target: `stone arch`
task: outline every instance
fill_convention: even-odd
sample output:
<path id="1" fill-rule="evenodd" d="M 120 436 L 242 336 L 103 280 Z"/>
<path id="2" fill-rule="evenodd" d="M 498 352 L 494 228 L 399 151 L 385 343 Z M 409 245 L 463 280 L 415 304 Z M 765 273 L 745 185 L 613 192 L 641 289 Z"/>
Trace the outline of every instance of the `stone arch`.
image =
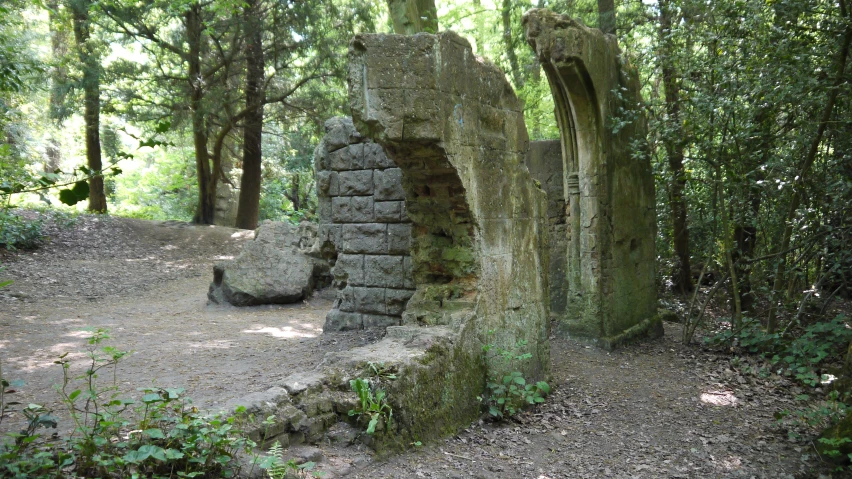
<path id="1" fill-rule="evenodd" d="M 534 8 L 523 17 L 526 37 L 546 73 L 555 102 L 555 113 L 560 132 L 563 162 L 564 193 L 571 230 L 568 249 L 568 277 L 569 289 L 565 316 L 559 322 L 558 329 L 564 334 L 590 338 L 605 347 L 611 347 L 624 340 L 651 331 L 657 335 L 661 330 L 659 321 L 653 319 L 656 313 L 654 246 L 655 225 L 653 181 L 649 158 L 637 150 L 636 143 L 644 138 L 645 126 L 642 117 L 616 129 L 609 120 L 625 111 L 636 108 L 639 100 L 639 86 L 635 71 L 623 61 L 614 36 L 587 27 L 569 17 Z"/>
<path id="2" fill-rule="evenodd" d="M 595 107 L 598 103 L 595 90 L 586 67 L 582 60 L 560 65 L 552 61 L 542 64 L 554 97 L 555 114 L 560 132 L 560 143 L 562 151 L 562 161 L 563 191 L 569 235 L 566 257 L 568 286 L 565 313 L 570 317 L 599 314 L 600 307 L 599 284 L 600 258 L 596 254 L 597 222 L 599 213 L 596 199 L 601 186 L 596 159 L 602 155 L 600 138 L 603 128 L 599 112 Z M 581 333 L 599 337 L 603 332 L 599 321 L 584 322 L 588 329 Z M 584 227 L 588 233 L 582 234 Z"/>

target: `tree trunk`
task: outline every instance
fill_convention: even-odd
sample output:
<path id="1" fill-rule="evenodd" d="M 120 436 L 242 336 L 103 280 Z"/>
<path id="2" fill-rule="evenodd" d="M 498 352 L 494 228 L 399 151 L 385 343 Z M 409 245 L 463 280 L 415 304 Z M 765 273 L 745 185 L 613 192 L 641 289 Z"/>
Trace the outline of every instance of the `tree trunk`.
<path id="1" fill-rule="evenodd" d="M 388 6 L 394 29 L 394 33 L 400 34 L 411 35 L 422 32 L 431 33 L 437 33 L 438 29 L 437 12 L 435 0 L 387 0 Z"/>
<path id="2" fill-rule="evenodd" d="M 693 287 L 691 278 L 689 248 L 689 238 L 687 226 L 687 206 L 685 198 L 686 178 L 683 165 L 684 155 L 684 147 L 679 134 L 673 132 L 664 141 L 671 177 L 669 196 L 673 227 L 673 241 L 676 263 L 672 279 L 675 289 L 683 294 L 690 292 Z M 668 39 L 671 32 L 672 18 L 672 10 L 668 0 L 660 0 L 660 44 L 661 52 L 660 59 L 661 63 L 666 109 L 672 129 L 679 130 L 680 122 L 679 86 L 672 57 L 673 47 Z"/>
<path id="3" fill-rule="evenodd" d="M 516 89 L 521 89 L 524 85 L 524 79 L 520 67 L 517 55 L 513 43 L 511 15 L 512 0 L 503 0 L 501 12 L 502 20 L 504 45 L 509 61 L 514 85 Z"/>
<path id="4" fill-rule="evenodd" d="M 599 29 L 606 34 L 616 34 L 616 17 L 614 0 L 597 0 L 598 8 L 598 17 Z"/>
<path id="5" fill-rule="evenodd" d="M 262 25 L 258 8 L 258 0 L 247 0 L 245 8 L 246 60 L 247 64 L 246 79 L 246 115 L 244 121 L 243 161 L 241 182 L 236 223 L 236 228 L 255 229 L 258 223 L 261 180 L 263 108 L 264 98 L 263 82 L 264 78 L 264 61 L 262 39 Z"/>
<path id="6" fill-rule="evenodd" d="M 201 19 L 201 6 L 197 3 L 193 3 L 185 15 L 187 41 L 189 49 L 188 62 L 188 76 L 190 91 L 190 104 L 192 120 L 193 135 L 199 196 L 194 222 L 202 224 L 213 224 L 214 220 L 216 185 L 217 177 L 211 169 L 208 147 L 208 135 L 202 102 L 204 96 L 203 83 L 201 76 L 201 50 L 203 25 Z"/>
<path id="7" fill-rule="evenodd" d="M 844 73 L 852 42 L 852 23 L 850 23 L 849 13 L 846 8 L 845 0 L 840 0 L 841 15 L 846 21 L 846 26 L 838 55 L 832 88 L 828 92 L 828 97 L 815 135 L 803 160 L 793 185 L 793 190 L 785 220 L 785 225 L 778 250 L 781 255 L 777 262 L 767 323 L 768 332 L 773 333 L 777 327 L 777 303 L 781 300 L 778 296 L 780 290 L 785 281 L 786 273 L 786 258 L 790 246 L 795 216 L 801 201 L 801 197 L 810 168 L 815 160 L 826 129 L 831 118 L 837 98 L 844 80 Z"/>
<path id="8" fill-rule="evenodd" d="M 98 172 L 102 171 L 102 164 L 99 131 L 100 110 L 99 87 L 99 76 L 100 64 L 91 42 L 89 14 L 90 0 L 72 0 L 71 3 L 76 44 L 83 71 L 82 79 L 84 95 L 84 113 L 87 166 L 91 171 Z M 88 210 L 93 212 L 106 213 L 107 207 L 104 185 L 103 176 L 98 174 L 89 179 L 89 193 Z"/>

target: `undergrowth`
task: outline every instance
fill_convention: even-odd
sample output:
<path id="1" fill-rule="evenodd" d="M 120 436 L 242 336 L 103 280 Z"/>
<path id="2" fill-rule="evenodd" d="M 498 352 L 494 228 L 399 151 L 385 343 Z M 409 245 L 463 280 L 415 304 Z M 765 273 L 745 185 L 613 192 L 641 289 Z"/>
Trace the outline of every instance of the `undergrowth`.
<path id="1" fill-rule="evenodd" d="M 846 315 L 840 314 L 830 321 L 817 322 L 804 327 L 796 335 L 779 333 L 766 333 L 758 322 L 747 322 L 738 330 L 723 331 L 708 339 L 710 345 L 730 345 L 745 353 L 760 355 L 769 363 L 769 372 L 790 378 L 810 388 L 808 392 L 796 395 L 795 399 L 803 403 L 801 407 L 781 410 L 776 415 L 777 425 L 786 430 L 790 440 L 806 440 L 811 437 L 811 452 L 837 470 L 848 470 L 847 465 L 852 459 L 852 420 L 849 416 L 852 399 L 843 386 L 835 388 L 837 377 L 825 371 L 830 370 L 840 375 L 839 371 L 830 366 L 841 364 L 852 340 L 852 331 Z M 813 398 L 813 393 L 821 391 L 816 386 L 827 386 L 831 388 L 825 396 Z M 731 364 L 743 362 L 735 357 Z M 848 384 L 850 378 L 839 378 Z"/>
<path id="2" fill-rule="evenodd" d="M 57 418 L 42 406 L 31 404 L 19 410 L 27 420 L 27 428 L 0 441 L 0 478 L 33 479 L 60 477 L 140 478 L 206 478 L 235 477 L 241 468 L 235 456 L 241 452 L 250 454 L 255 444 L 242 436 L 235 418 L 203 413 L 193 406 L 190 399 L 183 396 L 184 389 L 152 387 L 141 388 L 142 397 L 138 400 L 118 397 L 116 366 L 127 353 L 101 344 L 108 336 L 105 330 L 97 329 L 88 341 L 87 366 L 82 374 L 74 375 L 67 353 L 55 362 L 62 367 L 63 381 L 59 391 L 63 405 L 75 429 L 67 438 L 42 437 L 41 430 L 57 428 Z M 5 394 L 13 392 L 10 381 L 1 378 Z M 3 399 L 3 413 L 10 412 L 15 403 Z M 109 375 L 109 384 L 101 385 L 102 375 Z"/>
<path id="3" fill-rule="evenodd" d="M 489 415 L 497 419 L 502 419 L 513 416 L 523 407 L 544 402 L 546 396 L 550 391 L 550 386 L 544 381 L 528 383 L 522 372 L 518 371 L 520 365 L 533 357 L 530 353 L 519 352 L 528 344 L 522 340 L 517 342 L 512 350 L 503 349 L 491 344 L 483 346 L 484 359 L 489 366 L 489 374 L 486 384 L 487 391 L 485 396 L 479 398 L 486 408 Z"/>

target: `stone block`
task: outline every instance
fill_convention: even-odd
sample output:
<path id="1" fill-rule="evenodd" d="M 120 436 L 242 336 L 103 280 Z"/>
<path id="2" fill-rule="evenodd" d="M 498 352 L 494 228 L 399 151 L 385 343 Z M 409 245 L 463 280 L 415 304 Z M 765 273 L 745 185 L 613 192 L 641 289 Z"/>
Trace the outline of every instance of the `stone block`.
<path id="1" fill-rule="evenodd" d="M 317 191 L 318 195 L 329 196 L 330 178 L 331 172 L 327 171 L 316 171 L 316 179 Z"/>
<path id="2" fill-rule="evenodd" d="M 339 283 L 353 285 L 364 285 L 364 255 L 339 254 L 333 271 L 335 280 Z"/>
<path id="3" fill-rule="evenodd" d="M 350 165 L 351 169 L 356 170 L 363 170 L 370 169 L 373 167 L 365 165 L 367 162 L 364 156 L 364 144 L 358 143 L 349 146 L 351 156 L 350 161 Z"/>
<path id="4" fill-rule="evenodd" d="M 374 204 L 374 200 L 372 196 L 356 196 L 351 197 L 350 206 L 350 215 L 349 222 L 358 223 L 371 223 L 375 221 Z"/>
<path id="5" fill-rule="evenodd" d="M 340 249 L 341 252 L 348 253 L 386 254 L 388 242 L 387 235 L 387 225 L 383 224 L 368 223 L 366 224 L 351 224 L 343 225 L 342 230 L 342 239 Z"/>
<path id="6" fill-rule="evenodd" d="M 338 292 L 337 302 L 335 303 L 338 309 L 345 312 L 358 312 L 358 309 L 356 308 L 354 296 L 354 290 L 352 286 L 348 285 L 343 289 Z"/>
<path id="7" fill-rule="evenodd" d="M 329 119 L 325 122 L 324 127 L 326 134 L 323 141 L 328 152 L 333 152 L 342 148 L 351 143 L 360 139 L 360 135 L 355 128 L 351 118 L 347 117 L 337 117 Z"/>
<path id="8" fill-rule="evenodd" d="M 349 222 L 352 215 L 350 205 L 351 197 L 332 197 L 331 202 L 331 217 L 333 222 L 338 223 L 344 223 Z"/>
<path id="9" fill-rule="evenodd" d="M 393 200 L 405 200 L 405 194 L 402 185 L 402 170 L 398 168 L 389 168 L 384 170 L 375 170 L 373 175 L 375 199 L 380 201 Z"/>
<path id="10" fill-rule="evenodd" d="M 390 223 L 401 222 L 402 210 L 404 205 L 404 201 L 381 201 L 379 202 L 375 202 L 375 217 L 376 221 Z"/>
<path id="11" fill-rule="evenodd" d="M 356 196 L 369 195 L 373 193 L 373 170 L 356 170 L 352 171 L 343 171 L 338 174 L 339 191 L 339 195 L 344 196 Z"/>
<path id="12" fill-rule="evenodd" d="M 363 328 L 362 318 L 360 313 L 347 312 L 336 309 L 332 309 L 326 316 L 326 320 L 322 330 L 325 332 L 333 332 L 354 330 L 358 330 Z"/>
<path id="13" fill-rule="evenodd" d="M 365 168 L 378 168 L 380 169 L 396 167 L 395 163 L 387 155 L 381 145 L 374 143 L 366 143 L 364 146 L 364 150 L 363 154 L 364 162 L 363 164 Z"/>
<path id="14" fill-rule="evenodd" d="M 380 287 L 399 288 L 403 287 L 404 279 L 403 275 L 404 271 L 403 256 L 371 255 L 364 255 L 364 269 L 363 282 L 364 286 Z"/>
<path id="15" fill-rule="evenodd" d="M 356 310 L 365 313 L 382 314 L 386 314 L 385 295 L 385 288 L 354 287 L 354 300 Z"/>
<path id="16" fill-rule="evenodd" d="M 393 315 L 401 315 L 414 292 L 413 290 L 403 289 L 387 289 L 385 292 L 385 300 L 388 314 Z"/>
<path id="17" fill-rule="evenodd" d="M 319 196 L 318 198 L 317 213 L 319 217 L 321 224 L 326 224 L 330 223 L 333 219 L 332 206 L 332 198 L 328 197 Z"/>
<path id="18" fill-rule="evenodd" d="M 394 316 L 371 314 L 363 314 L 364 328 L 385 328 L 389 326 L 399 326 L 401 323 L 401 318 L 398 316 Z"/>
<path id="19" fill-rule="evenodd" d="M 349 147 L 345 147 L 328 154 L 327 166 L 329 170 L 340 171 L 351 170 L 351 158 L 352 156 Z"/>
<path id="20" fill-rule="evenodd" d="M 309 371 L 307 372 L 301 372 L 293 374 L 284 379 L 281 383 L 282 386 L 290 395 L 295 396 L 309 390 L 314 391 L 321 389 L 323 377 L 320 373 Z"/>
<path id="21" fill-rule="evenodd" d="M 408 254 L 411 248 L 411 224 L 389 224 L 387 228 L 388 246 L 388 253 L 401 255 Z"/>

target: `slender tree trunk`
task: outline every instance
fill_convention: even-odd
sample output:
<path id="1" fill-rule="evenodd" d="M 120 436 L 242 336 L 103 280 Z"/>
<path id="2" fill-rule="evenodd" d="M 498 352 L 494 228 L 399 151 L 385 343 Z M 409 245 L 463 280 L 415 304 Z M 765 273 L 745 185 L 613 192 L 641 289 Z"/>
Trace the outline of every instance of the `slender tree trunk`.
<path id="1" fill-rule="evenodd" d="M 771 334 L 777 329 L 777 303 L 781 300 L 778 296 L 786 276 L 786 260 L 787 252 L 790 246 L 795 216 L 801 201 L 801 195 L 811 166 L 815 160 L 826 129 L 832 115 L 837 98 L 844 80 L 844 74 L 852 40 L 852 26 L 846 6 L 845 0 L 840 0 L 841 15 L 846 21 L 846 26 L 838 55 L 832 88 L 829 89 L 828 96 L 816 133 L 802 162 L 794 182 L 792 195 L 786 216 L 784 229 L 778 251 L 782 253 L 777 262 L 767 323 L 767 329 Z"/>
<path id="2" fill-rule="evenodd" d="M 501 12 L 502 20 L 504 46 L 506 50 L 510 65 L 513 81 L 516 88 L 519 89 L 524 86 L 524 79 L 521 71 L 519 61 L 514 46 L 513 41 L 511 15 L 512 11 L 512 0 L 503 0 Z"/>
<path id="3" fill-rule="evenodd" d="M 616 16 L 614 0 L 597 0 L 598 8 L 598 21 L 600 30 L 604 33 L 616 35 Z"/>
<path id="4" fill-rule="evenodd" d="M 435 0 L 387 0 L 387 2 L 395 33 L 400 34 L 411 35 L 422 32 L 431 33 L 437 33 L 438 29 L 437 11 L 435 3 Z"/>
<path id="5" fill-rule="evenodd" d="M 86 152 L 88 169 L 97 172 L 102 171 L 102 163 L 99 133 L 100 107 L 99 73 L 100 67 L 99 59 L 91 43 L 89 12 L 90 0 L 71 0 L 75 40 L 83 70 L 84 112 Z M 103 176 L 95 175 L 89 181 L 89 193 L 88 210 L 93 212 L 106 213 L 107 207 Z"/>
<path id="6" fill-rule="evenodd" d="M 300 182 L 300 176 L 298 171 L 291 180 L 291 203 L 292 201 L 294 211 L 299 211 L 301 208 Z"/>
<path id="7" fill-rule="evenodd" d="M 217 176 L 211 169 L 208 147 L 208 135 L 203 106 L 204 89 L 201 74 L 201 61 L 202 33 L 203 29 L 200 4 L 194 2 L 185 15 L 187 43 L 189 48 L 188 63 L 188 77 L 190 89 L 190 105 L 192 120 L 193 136 L 196 164 L 196 170 L 199 192 L 198 205 L 193 222 L 203 224 L 213 224 L 214 220 L 216 184 Z"/>
<path id="8" fill-rule="evenodd" d="M 244 119 L 243 164 L 236 224 L 236 228 L 255 229 L 258 222 L 261 181 L 263 108 L 264 98 L 264 61 L 262 39 L 262 23 L 260 19 L 259 0 L 247 0 L 245 10 L 246 60 L 247 64 L 246 79 L 246 108 L 248 112 Z"/>
<path id="9" fill-rule="evenodd" d="M 693 287 L 691 278 L 689 248 L 689 237 L 687 225 L 687 206 L 685 197 L 686 177 L 683 165 L 684 155 L 684 148 L 679 134 L 673 132 L 664 142 L 671 175 L 669 197 L 673 227 L 673 241 L 676 263 L 672 279 L 676 290 L 684 294 L 690 292 Z M 672 17 L 673 12 L 669 0 L 661 0 L 659 4 L 660 8 L 660 34 L 661 62 L 666 109 L 672 129 L 678 130 L 680 125 L 680 106 L 679 99 L 680 91 L 673 59 L 673 47 L 668 37 L 671 33 Z"/>

